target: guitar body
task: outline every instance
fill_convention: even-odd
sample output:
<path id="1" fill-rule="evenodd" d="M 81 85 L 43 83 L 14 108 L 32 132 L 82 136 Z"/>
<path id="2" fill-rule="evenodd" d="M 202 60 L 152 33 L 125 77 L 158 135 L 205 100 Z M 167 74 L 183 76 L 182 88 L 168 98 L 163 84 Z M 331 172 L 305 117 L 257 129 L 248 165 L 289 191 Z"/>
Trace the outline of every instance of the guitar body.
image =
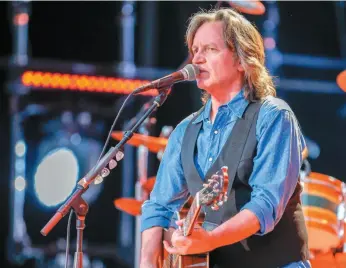
<path id="1" fill-rule="evenodd" d="M 172 259 L 170 255 L 166 251 L 164 254 L 165 258 L 166 257 L 164 262 L 159 262 L 159 267 L 168 268 L 189 268 L 187 267 L 194 268 L 192 267 L 201 268 L 209 268 L 209 253 L 204 253 L 192 255 L 184 255 L 176 256 L 176 260 L 174 263 L 169 261 L 167 261 Z"/>
<path id="2" fill-rule="evenodd" d="M 186 268 L 191 267 L 191 268 L 195 267 L 202 268 L 209 268 L 209 253 L 202 253 L 204 254 L 186 255 L 182 255 L 178 257 L 178 266 L 174 267 L 175 268 Z"/>
<path id="3" fill-rule="evenodd" d="M 164 261 L 162 267 L 165 268 L 185 268 L 190 267 L 205 268 L 209 268 L 209 253 L 205 253 L 190 255 L 184 255 L 174 256 L 170 254 L 163 248 L 164 253 L 163 257 Z M 188 213 L 190 210 L 194 198 L 191 195 L 177 214 L 178 220 L 186 218 Z M 205 214 L 199 212 L 196 216 L 195 222 L 200 225 L 204 224 L 203 223 L 205 218 Z M 164 235 L 164 239 L 170 243 L 172 234 L 175 230 L 171 227 Z M 198 226 L 194 228 L 202 228 Z"/>
<path id="4" fill-rule="evenodd" d="M 203 187 L 200 191 L 196 193 L 195 197 L 190 196 L 183 205 L 181 209 L 177 213 L 178 220 L 183 220 L 183 224 L 179 227 L 182 232 L 183 236 L 187 237 L 191 235 L 193 231 L 201 227 L 205 219 L 205 213 L 200 211 L 202 206 L 211 206 L 212 210 L 216 210 L 227 200 L 228 178 L 228 166 L 223 166 L 219 171 L 214 174 L 203 183 Z M 169 254 L 163 247 L 162 260 L 159 260 L 159 267 L 166 268 L 209 268 L 209 253 L 205 253 L 186 255 L 181 255 Z M 169 230 L 165 231 L 163 237 L 164 240 L 171 244 L 171 238 L 175 228 L 170 227 Z"/>

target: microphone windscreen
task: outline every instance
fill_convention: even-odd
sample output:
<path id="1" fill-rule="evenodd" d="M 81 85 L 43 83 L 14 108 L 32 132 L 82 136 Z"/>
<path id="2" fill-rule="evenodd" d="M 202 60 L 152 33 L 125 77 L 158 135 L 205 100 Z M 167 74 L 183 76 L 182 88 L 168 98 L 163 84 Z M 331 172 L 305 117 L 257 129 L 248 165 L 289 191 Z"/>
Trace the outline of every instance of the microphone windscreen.
<path id="1" fill-rule="evenodd" d="M 185 80 L 191 81 L 195 80 L 197 75 L 199 74 L 199 68 L 196 66 L 192 64 L 190 64 L 186 65 L 183 69 L 183 70 L 185 73 L 187 77 L 187 79 Z"/>

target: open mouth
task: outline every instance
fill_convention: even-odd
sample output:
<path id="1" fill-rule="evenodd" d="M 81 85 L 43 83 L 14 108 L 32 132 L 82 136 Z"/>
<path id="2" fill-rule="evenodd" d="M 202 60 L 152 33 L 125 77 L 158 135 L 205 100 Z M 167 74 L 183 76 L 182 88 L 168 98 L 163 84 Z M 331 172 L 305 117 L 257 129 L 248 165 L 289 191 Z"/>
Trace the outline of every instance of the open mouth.
<path id="1" fill-rule="evenodd" d="M 199 77 L 203 76 L 203 74 L 209 73 L 207 71 L 203 70 L 200 69 L 200 71 L 197 77 Z"/>

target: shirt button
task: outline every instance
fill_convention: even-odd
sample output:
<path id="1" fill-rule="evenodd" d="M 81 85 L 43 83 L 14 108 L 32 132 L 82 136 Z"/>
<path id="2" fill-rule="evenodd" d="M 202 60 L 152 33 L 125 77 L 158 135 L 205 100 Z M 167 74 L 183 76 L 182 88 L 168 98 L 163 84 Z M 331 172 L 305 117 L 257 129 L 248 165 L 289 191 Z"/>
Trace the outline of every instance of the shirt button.
<path id="1" fill-rule="evenodd" d="M 209 163 L 210 162 L 213 160 L 211 156 L 209 159 Z"/>
<path id="2" fill-rule="evenodd" d="M 218 134 L 218 131 L 216 130 L 215 129 L 214 134 Z"/>

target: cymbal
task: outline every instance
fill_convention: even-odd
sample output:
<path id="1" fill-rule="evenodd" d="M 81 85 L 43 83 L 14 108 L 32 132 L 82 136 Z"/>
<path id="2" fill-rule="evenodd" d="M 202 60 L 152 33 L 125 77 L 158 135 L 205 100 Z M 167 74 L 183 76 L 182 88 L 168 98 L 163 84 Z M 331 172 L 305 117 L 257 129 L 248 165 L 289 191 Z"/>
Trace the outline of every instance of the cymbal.
<path id="1" fill-rule="evenodd" d="M 265 13 L 265 6 L 260 2 L 262 1 L 255 0 L 241 1 L 237 0 L 235 1 L 228 1 L 229 5 L 234 8 L 243 13 L 253 15 L 261 15 Z"/>
<path id="2" fill-rule="evenodd" d="M 134 133 L 134 134 L 131 139 L 127 141 L 127 144 L 132 145 L 137 147 L 141 145 L 148 147 L 149 151 L 156 153 L 160 152 L 160 151 L 165 149 L 166 145 L 167 145 L 168 139 L 163 137 L 156 137 L 144 135 L 142 134 Z M 124 132 L 120 131 L 115 131 L 113 132 L 112 133 L 112 138 L 116 139 L 117 140 L 121 140 L 123 137 Z"/>
<path id="3" fill-rule="evenodd" d="M 133 216 L 137 216 L 141 214 L 141 207 L 144 201 L 140 201 L 132 198 L 119 198 L 114 200 L 114 204 L 116 208 Z"/>
<path id="4" fill-rule="evenodd" d="M 342 90 L 346 92 L 346 70 L 343 71 L 339 74 L 338 75 L 336 80 L 338 85 Z"/>
<path id="5" fill-rule="evenodd" d="M 143 189 L 148 192 L 151 192 L 154 186 L 156 179 L 156 177 L 152 177 L 148 178 L 145 182 L 144 180 L 141 184 Z"/>

